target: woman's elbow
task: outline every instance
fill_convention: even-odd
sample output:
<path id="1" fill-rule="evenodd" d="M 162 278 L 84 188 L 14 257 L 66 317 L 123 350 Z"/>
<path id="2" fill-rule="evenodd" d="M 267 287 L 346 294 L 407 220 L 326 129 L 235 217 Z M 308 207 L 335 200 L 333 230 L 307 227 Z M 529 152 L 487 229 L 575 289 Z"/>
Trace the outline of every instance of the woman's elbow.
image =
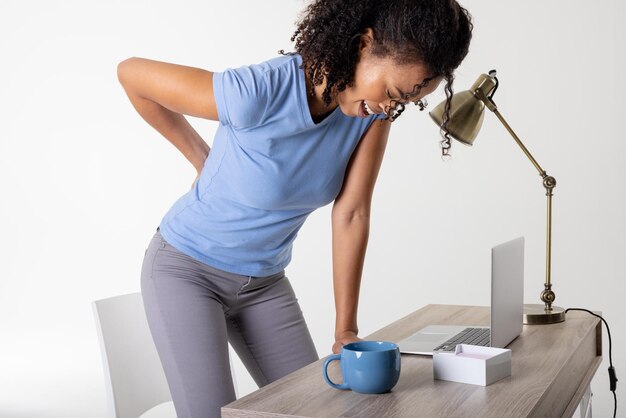
<path id="1" fill-rule="evenodd" d="M 124 84 L 128 70 L 128 69 L 132 63 L 136 58 L 137 57 L 130 57 L 118 63 L 117 68 L 117 77 L 120 84 Z"/>
<path id="2" fill-rule="evenodd" d="M 370 220 L 370 211 L 365 209 L 338 209 L 334 208 L 332 212 L 332 223 L 352 224 L 357 222 L 364 223 L 368 224 Z"/>

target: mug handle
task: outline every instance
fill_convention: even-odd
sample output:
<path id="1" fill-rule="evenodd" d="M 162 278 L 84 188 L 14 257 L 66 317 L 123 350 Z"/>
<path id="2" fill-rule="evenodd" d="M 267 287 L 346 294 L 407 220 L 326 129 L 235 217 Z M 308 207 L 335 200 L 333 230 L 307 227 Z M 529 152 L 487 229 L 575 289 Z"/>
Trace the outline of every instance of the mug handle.
<path id="1" fill-rule="evenodd" d="M 327 383 L 332 387 L 337 389 L 348 390 L 349 388 L 348 384 L 344 380 L 344 383 L 340 384 L 333 383 L 328 376 L 327 368 L 329 364 L 333 361 L 340 361 L 341 357 L 341 354 L 333 354 L 326 359 L 323 366 L 323 375 Z"/>

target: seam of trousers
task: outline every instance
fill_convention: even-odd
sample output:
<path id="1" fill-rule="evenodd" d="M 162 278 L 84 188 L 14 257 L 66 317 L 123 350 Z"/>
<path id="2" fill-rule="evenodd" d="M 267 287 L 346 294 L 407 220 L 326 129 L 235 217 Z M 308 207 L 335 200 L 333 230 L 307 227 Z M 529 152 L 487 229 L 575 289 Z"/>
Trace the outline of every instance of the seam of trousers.
<path id="1" fill-rule="evenodd" d="M 150 284 L 153 288 L 154 294 L 159 294 L 156 290 L 157 286 L 153 277 L 154 266 L 158 253 L 164 248 L 166 243 L 161 236 L 159 248 L 155 252 L 152 262 L 150 273 Z M 189 400 L 186 396 L 186 390 L 182 390 L 182 395 L 185 399 L 184 407 L 185 407 L 187 415 L 191 417 L 191 411 L 187 409 L 189 404 Z M 173 360 L 172 364 L 173 363 L 176 368 L 177 375 L 181 385 L 184 385 L 183 380 L 179 377 L 182 376 L 177 362 Z M 168 333 L 164 332 L 170 354 L 174 352 L 171 344 L 171 340 Z M 161 322 L 164 323 L 166 322 L 162 319 L 166 318 L 163 314 L 160 303 L 157 303 L 158 311 L 161 318 Z M 173 354 L 171 358 L 174 358 Z"/>
<path id="2" fill-rule="evenodd" d="M 226 315 L 227 318 L 231 323 L 237 330 L 237 334 L 241 337 L 244 343 L 247 348 L 250 355 L 254 362 L 259 374 L 263 377 L 264 381 L 262 386 L 266 385 L 270 382 L 260 366 L 258 361 L 248 343 L 245 338 L 237 321 L 230 315 Z"/>

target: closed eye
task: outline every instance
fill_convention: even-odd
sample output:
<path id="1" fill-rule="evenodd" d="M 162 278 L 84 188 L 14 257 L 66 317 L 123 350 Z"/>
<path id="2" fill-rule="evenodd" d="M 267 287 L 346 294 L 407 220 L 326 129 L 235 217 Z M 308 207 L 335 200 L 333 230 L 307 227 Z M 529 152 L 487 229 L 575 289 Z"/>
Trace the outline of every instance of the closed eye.
<path id="1" fill-rule="evenodd" d="M 400 98 L 395 97 L 391 95 L 389 90 L 387 88 L 386 90 L 386 94 L 388 98 L 395 102 L 400 103 L 407 104 L 405 103 L 409 100 L 408 99 L 407 95 L 401 93 Z"/>

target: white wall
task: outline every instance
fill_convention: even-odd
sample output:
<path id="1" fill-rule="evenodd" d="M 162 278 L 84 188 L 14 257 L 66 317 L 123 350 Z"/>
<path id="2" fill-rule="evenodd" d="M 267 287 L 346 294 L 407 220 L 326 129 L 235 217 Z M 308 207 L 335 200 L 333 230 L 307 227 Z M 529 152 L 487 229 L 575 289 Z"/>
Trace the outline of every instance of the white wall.
<path id="1" fill-rule="evenodd" d="M 116 79 L 116 63 L 133 55 L 216 70 L 257 62 L 275 56 L 278 49 L 291 50 L 290 36 L 303 1 L 191 1 L 180 3 L 161 1 L 1 1 L 0 12 L 0 292 L 0 417 L 104 417 L 105 404 L 102 371 L 90 304 L 91 300 L 138 290 L 142 253 L 166 209 L 188 188 L 195 176 L 191 165 L 135 112 Z M 544 168 L 558 180 L 554 201 L 553 278 L 559 306 L 602 310 L 613 329 L 615 365 L 626 367 L 624 323 L 626 201 L 624 189 L 626 145 L 620 96 L 626 95 L 624 50 L 626 5 L 616 0 L 597 3 L 565 0 L 523 2 L 466 0 L 463 4 L 474 14 L 476 28 L 470 54 L 458 72 L 456 90 L 467 89 L 479 74 L 496 67 L 501 85 L 495 97 L 501 111 Z M 537 303 L 544 278 L 545 197 L 540 178 L 493 115 L 487 114 L 481 135 L 473 149 L 454 144 L 452 161 L 444 164 L 439 157 L 438 132 L 426 114 L 411 108 L 395 124 L 375 194 L 371 235 L 360 303 L 360 328 L 364 336 L 428 303 L 483 305 L 489 304 L 489 248 L 495 244 L 519 235 L 526 235 L 526 302 Z M 329 207 L 315 212 L 301 231 L 287 272 L 297 292 L 320 355 L 329 354 L 333 338 Z M 605 359 L 593 383 L 596 416 L 607 416 L 613 408 L 606 375 L 608 344 L 605 334 Z M 210 143 L 215 126 L 213 122 L 189 118 L 200 134 Z M 241 377 L 241 393 L 253 391 L 252 379 Z M 443 96 L 440 90 L 430 100 L 433 107 Z"/>

